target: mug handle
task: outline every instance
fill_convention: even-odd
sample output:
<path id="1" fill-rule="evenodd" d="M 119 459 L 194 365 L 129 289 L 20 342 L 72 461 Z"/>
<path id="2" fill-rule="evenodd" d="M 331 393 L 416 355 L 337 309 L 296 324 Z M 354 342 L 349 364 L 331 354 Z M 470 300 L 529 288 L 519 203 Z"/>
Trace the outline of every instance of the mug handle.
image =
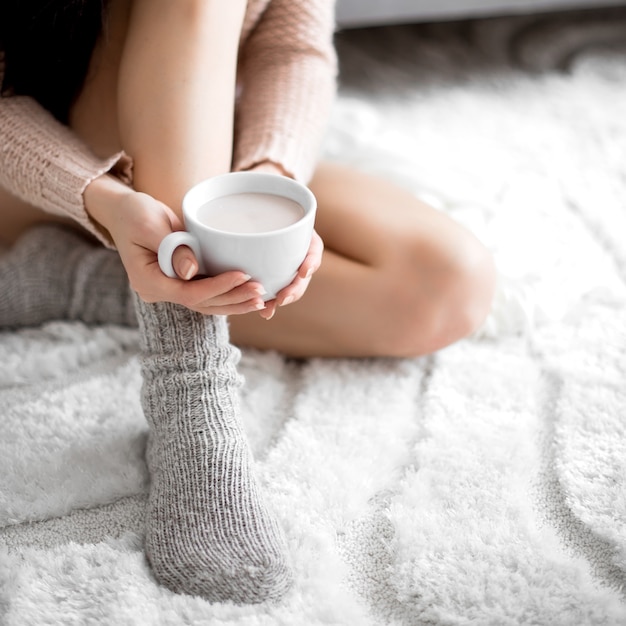
<path id="1" fill-rule="evenodd" d="M 186 231 L 176 231 L 167 235 L 161 242 L 158 249 L 158 261 L 161 271 L 167 276 L 171 278 L 179 278 L 173 267 L 172 260 L 174 251 L 180 246 L 185 245 L 192 249 L 202 272 L 202 257 L 200 245 L 195 237 Z"/>

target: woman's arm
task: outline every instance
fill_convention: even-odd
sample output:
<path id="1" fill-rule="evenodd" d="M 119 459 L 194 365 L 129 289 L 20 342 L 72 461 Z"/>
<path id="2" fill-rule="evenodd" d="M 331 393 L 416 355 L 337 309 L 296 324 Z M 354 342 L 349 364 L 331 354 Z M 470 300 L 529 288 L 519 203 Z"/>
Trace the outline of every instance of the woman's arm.
<path id="1" fill-rule="evenodd" d="M 168 279 L 159 271 L 155 252 L 161 239 L 169 233 L 182 228 L 182 223 L 169 207 L 146 194 L 134 191 L 125 181 L 130 174 L 130 159 L 122 152 L 109 158 L 98 158 L 72 130 L 59 122 L 30 97 L 0 97 L 0 186 L 29 204 L 50 213 L 71 218 L 107 245 L 117 247 L 127 269 L 132 286 L 148 301 L 173 301 L 203 313 L 234 314 L 257 310 L 262 304 L 257 285 L 248 282 L 242 272 L 229 272 L 215 278 L 189 282 Z M 173 261 L 180 275 L 185 275 L 184 257 Z"/>
<path id="2" fill-rule="evenodd" d="M 0 186 L 15 196 L 31 205 L 53 214 L 71 218 L 102 241 L 106 245 L 111 245 L 111 241 L 97 223 L 93 221 L 85 209 L 83 194 L 88 185 L 103 174 L 113 169 L 124 179 L 131 161 L 121 152 L 106 158 L 99 158 L 68 128 L 59 122 L 33 99 L 21 96 L 9 97 L 0 97 Z"/>
<path id="3" fill-rule="evenodd" d="M 241 53 L 240 70 L 241 97 L 237 107 L 234 169 L 250 169 L 258 164 L 269 161 L 279 165 L 285 173 L 303 182 L 309 182 L 326 126 L 336 87 L 336 56 L 333 44 L 334 22 L 334 2 L 330 0 L 273 0 L 247 40 Z"/>

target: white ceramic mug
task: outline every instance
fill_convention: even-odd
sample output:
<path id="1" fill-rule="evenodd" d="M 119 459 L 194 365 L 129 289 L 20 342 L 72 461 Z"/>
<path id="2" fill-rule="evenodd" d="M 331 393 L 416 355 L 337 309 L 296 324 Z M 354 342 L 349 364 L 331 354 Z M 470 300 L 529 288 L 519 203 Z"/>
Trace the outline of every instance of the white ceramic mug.
<path id="1" fill-rule="evenodd" d="M 272 300 L 280 290 L 292 282 L 309 249 L 313 232 L 317 203 L 314 195 L 307 187 L 287 177 L 257 172 L 236 172 L 217 176 L 201 182 L 189 190 L 183 200 L 182 209 L 186 231 L 172 232 L 162 240 L 158 252 L 158 261 L 161 269 L 168 277 L 177 277 L 171 261 L 176 248 L 182 245 L 189 246 L 198 260 L 200 274 L 214 276 L 229 270 L 241 270 L 265 288 L 264 300 Z M 216 216 L 220 210 L 228 211 L 228 207 L 220 207 L 221 202 L 231 207 L 233 217 L 243 203 L 247 212 L 255 212 L 253 232 L 236 232 L 230 229 L 232 225 L 215 227 L 207 216 Z M 278 222 L 271 215 L 275 205 L 279 215 L 279 204 L 298 206 L 299 215 Z M 255 209 L 255 199 L 262 201 Z"/>

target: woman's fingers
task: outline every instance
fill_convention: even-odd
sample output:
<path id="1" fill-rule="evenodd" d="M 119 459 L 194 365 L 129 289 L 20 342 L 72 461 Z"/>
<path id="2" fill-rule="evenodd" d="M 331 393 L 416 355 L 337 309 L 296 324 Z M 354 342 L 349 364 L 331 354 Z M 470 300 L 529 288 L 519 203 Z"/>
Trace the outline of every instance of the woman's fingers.
<path id="1" fill-rule="evenodd" d="M 260 295 L 263 291 L 262 285 L 250 280 L 250 277 L 240 271 L 227 272 L 215 277 L 205 278 L 187 281 L 176 278 L 168 278 L 161 271 L 157 263 L 152 262 L 147 280 L 144 281 L 145 289 L 137 289 L 140 296 L 148 302 L 165 301 L 174 302 L 200 312 L 222 314 L 217 312 L 217 308 L 236 306 L 238 311 L 245 307 L 246 312 L 259 309 L 259 304 L 263 307 L 263 301 Z"/>
<path id="2" fill-rule="evenodd" d="M 307 255 L 298 270 L 298 272 L 292 283 L 280 291 L 277 296 L 276 301 L 277 306 L 284 306 L 292 303 L 300 299 L 305 292 L 314 273 L 320 267 L 321 263 L 324 246 L 322 240 L 316 232 L 314 232 Z M 269 319 L 264 311 L 261 315 Z"/>
<path id="3" fill-rule="evenodd" d="M 259 315 L 266 320 L 270 320 L 274 315 L 276 311 L 278 304 L 276 299 L 263 303 L 266 305 L 261 309 L 259 311 Z"/>
<path id="4" fill-rule="evenodd" d="M 174 252 L 172 256 L 172 265 L 177 275 L 184 280 L 189 280 L 198 274 L 199 266 L 197 261 L 191 249 L 187 246 L 179 246 Z"/>
<path id="5" fill-rule="evenodd" d="M 214 292 L 210 297 L 206 297 L 207 292 L 203 290 L 197 289 L 196 283 L 201 283 L 212 279 L 202 279 L 193 282 L 192 286 L 194 290 L 189 295 L 195 299 L 191 306 L 201 309 L 208 309 L 212 307 L 234 306 L 235 305 L 247 304 L 250 310 L 258 310 L 263 308 L 264 304 L 262 296 L 263 290 L 261 285 L 252 281 L 248 281 L 231 289 L 218 294 Z M 195 300 L 196 297 L 201 299 Z"/>
<path id="6" fill-rule="evenodd" d="M 296 277 L 289 286 L 279 292 L 277 296 L 277 306 L 285 306 L 297 301 L 303 296 L 310 282 L 311 277 L 303 278 L 298 275 Z"/>
<path id="7" fill-rule="evenodd" d="M 167 283 L 163 285 L 181 303 L 189 307 L 200 307 L 205 308 L 212 305 L 217 306 L 228 304 L 238 304 L 261 296 L 263 289 L 258 283 L 250 281 L 250 277 L 240 272 L 228 272 L 209 278 L 201 278 L 191 281 L 182 281 L 178 279 L 166 279 Z"/>
<path id="8" fill-rule="evenodd" d="M 189 308 L 198 311 L 232 315 L 257 311 L 265 319 L 272 319 L 278 306 L 285 306 L 300 299 L 305 292 L 314 273 L 320 266 L 324 247 L 322 239 L 314 231 L 308 253 L 291 284 L 279 292 L 276 299 L 266 302 L 262 300 L 263 289 L 261 285 L 252 281 L 242 272 L 229 272 L 210 279 L 200 279 L 178 285 L 180 302 Z M 181 246 L 175 253 L 173 264 L 179 276 L 196 276 L 198 269 L 197 262 L 191 250 L 185 246 Z"/>
<path id="9" fill-rule="evenodd" d="M 318 270 L 321 264 L 324 247 L 323 241 L 319 235 L 314 230 L 309 249 L 306 257 L 298 270 L 298 276 L 302 278 L 310 278 L 314 272 Z"/>

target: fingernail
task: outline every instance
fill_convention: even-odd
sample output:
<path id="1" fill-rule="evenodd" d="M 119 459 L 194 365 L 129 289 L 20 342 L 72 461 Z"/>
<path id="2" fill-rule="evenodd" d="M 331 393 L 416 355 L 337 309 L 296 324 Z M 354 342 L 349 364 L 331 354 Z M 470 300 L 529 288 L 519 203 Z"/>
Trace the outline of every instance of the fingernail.
<path id="1" fill-rule="evenodd" d="M 290 304 L 295 300 L 295 296 L 291 295 L 289 296 L 288 296 L 281 302 L 280 306 L 284 306 Z"/>
<path id="2" fill-rule="evenodd" d="M 248 282 L 251 278 L 251 276 L 247 274 L 245 274 L 241 276 L 236 280 L 235 286 L 239 286 L 243 285 Z"/>
<path id="3" fill-rule="evenodd" d="M 314 268 L 309 268 L 306 273 L 305 278 L 310 278 L 314 272 L 315 271 Z"/>
<path id="4" fill-rule="evenodd" d="M 259 302 L 255 304 L 255 309 L 257 310 L 261 310 L 266 308 L 266 306 L 264 302 Z"/>
<path id="5" fill-rule="evenodd" d="M 184 280 L 189 280 L 193 277 L 195 268 L 193 263 L 190 259 L 185 259 L 181 262 L 182 276 Z"/>
<path id="6" fill-rule="evenodd" d="M 268 321 L 272 319 L 274 317 L 276 310 L 274 309 L 269 316 L 265 318 Z"/>

